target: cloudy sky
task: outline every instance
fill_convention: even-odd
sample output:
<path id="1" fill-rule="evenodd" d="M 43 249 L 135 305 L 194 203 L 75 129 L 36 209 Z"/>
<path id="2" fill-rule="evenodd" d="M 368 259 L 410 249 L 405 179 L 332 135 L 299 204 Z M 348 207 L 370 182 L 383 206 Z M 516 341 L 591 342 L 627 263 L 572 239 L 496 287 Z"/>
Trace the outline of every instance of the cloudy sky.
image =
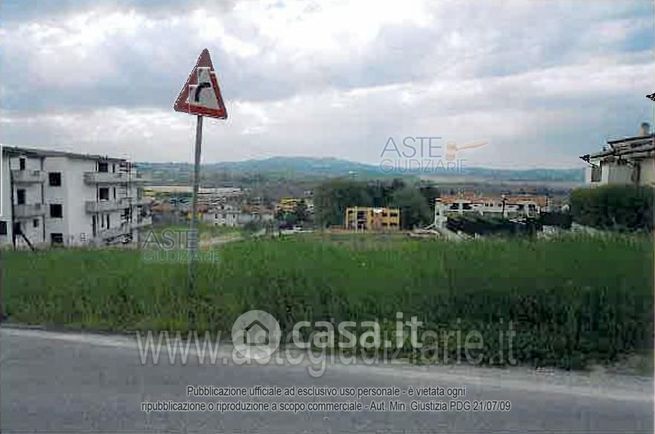
<path id="1" fill-rule="evenodd" d="M 608 1 L 453 1 L 253 1 L 49 1 L 3 0 L 0 4 L 0 142 L 11 145 L 45 147 L 129 157 L 141 161 L 192 161 L 195 118 L 172 110 L 172 104 L 202 48 L 210 49 L 229 114 L 228 121 L 206 120 L 203 161 L 208 162 L 277 156 L 327 156 L 377 164 L 390 136 L 397 142 L 408 136 L 437 136 L 461 144 L 484 141 L 489 144 L 466 153 L 467 164 L 492 167 L 576 167 L 582 164 L 576 156 L 599 149 L 605 139 L 636 134 L 640 122 L 652 121 L 655 105 L 644 96 L 655 91 L 655 22 L 653 1 Z"/>

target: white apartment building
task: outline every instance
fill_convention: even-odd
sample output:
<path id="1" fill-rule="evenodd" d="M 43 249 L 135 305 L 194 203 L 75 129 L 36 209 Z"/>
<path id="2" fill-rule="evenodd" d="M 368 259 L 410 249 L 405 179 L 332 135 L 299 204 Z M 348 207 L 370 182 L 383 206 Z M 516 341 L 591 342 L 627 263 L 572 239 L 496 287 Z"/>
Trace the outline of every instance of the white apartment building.
<path id="1" fill-rule="evenodd" d="M 151 224 L 151 218 L 142 194 L 143 176 L 137 173 L 132 164 L 123 159 L 58 151 L 4 146 L 2 152 L 0 231 L 0 246 L 37 247 L 56 245 L 72 246 L 99 245 L 138 242 L 140 229 Z"/>
<path id="2" fill-rule="evenodd" d="M 203 222 L 216 226 L 222 226 L 235 227 L 239 226 L 239 215 L 241 214 L 240 207 L 229 204 L 221 204 L 211 209 L 203 215 Z"/>
<path id="3" fill-rule="evenodd" d="M 262 223 L 269 222 L 274 220 L 274 216 L 272 212 L 264 210 L 259 207 L 251 207 L 228 204 L 220 204 L 208 210 L 203 216 L 203 222 L 216 226 L 241 227 L 251 222 Z"/>
<path id="4" fill-rule="evenodd" d="M 596 153 L 583 155 L 579 158 L 589 164 L 585 173 L 585 182 L 591 186 L 609 184 L 629 184 L 655 186 L 655 134 L 650 133 L 650 125 L 643 122 L 640 128 L 639 135 L 622 139 L 609 141 L 602 151 Z"/>

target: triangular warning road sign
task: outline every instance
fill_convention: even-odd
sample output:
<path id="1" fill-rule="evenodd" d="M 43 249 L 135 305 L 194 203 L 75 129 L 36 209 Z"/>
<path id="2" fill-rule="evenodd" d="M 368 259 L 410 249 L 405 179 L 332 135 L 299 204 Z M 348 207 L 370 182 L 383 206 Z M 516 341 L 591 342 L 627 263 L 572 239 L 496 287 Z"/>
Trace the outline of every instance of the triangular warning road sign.
<path id="1" fill-rule="evenodd" d="M 196 64 L 185 84 L 179 94 L 174 105 L 174 111 L 223 119 L 227 119 L 227 111 L 222 98 L 216 74 L 214 70 L 208 50 L 204 49 L 200 55 Z"/>

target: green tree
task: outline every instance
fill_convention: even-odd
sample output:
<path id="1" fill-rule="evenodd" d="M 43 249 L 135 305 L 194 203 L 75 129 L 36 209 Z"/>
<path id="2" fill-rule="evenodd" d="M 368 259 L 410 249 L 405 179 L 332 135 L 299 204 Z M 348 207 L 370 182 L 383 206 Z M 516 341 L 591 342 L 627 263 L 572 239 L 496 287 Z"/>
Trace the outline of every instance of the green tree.
<path id="1" fill-rule="evenodd" d="M 435 199 L 440 197 L 440 190 L 435 186 L 431 184 L 423 184 L 418 187 L 421 194 L 424 198 L 429 208 L 433 210 L 435 203 Z"/>
<path id="2" fill-rule="evenodd" d="M 432 213 L 426 202 L 425 198 L 416 188 L 410 187 L 404 187 L 404 188 L 394 191 L 391 202 L 391 206 L 400 209 L 400 221 L 402 229 L 410 229 L 414 227 L 428 224 L 431 220 Z"/>
<path id="3" fill-rule="evenodd" d="M 301 199 L 297 204 L 295 207 L 294 212 L 298 221 L 300 222 L 304 222 L 308 220 L 308 214 L 307 205 L 304 199 Z"/>
<path id="4" fill-rule="evenodd" d="M 331 225 L 342 225 L 346 208 L 353 206 L 373 206 L 373 200 L 370 194 L 366 183 L 349 180 L 335 179 L 319 185 L 315 192 L 314 204 L 315 210 L 315 217 L 318 224 L 324 227 Z"/>
<path id="5" fill-rule="evenodd" d="M 652 187 L 628 185 L 605 185 L 593 188 L 580 188 L 572 191 L 570 197 L 571 213 L 574 221 L 581 224 L 602 229 L 619 230 L 653 230 L 653 210 L 654 196 Z"/>

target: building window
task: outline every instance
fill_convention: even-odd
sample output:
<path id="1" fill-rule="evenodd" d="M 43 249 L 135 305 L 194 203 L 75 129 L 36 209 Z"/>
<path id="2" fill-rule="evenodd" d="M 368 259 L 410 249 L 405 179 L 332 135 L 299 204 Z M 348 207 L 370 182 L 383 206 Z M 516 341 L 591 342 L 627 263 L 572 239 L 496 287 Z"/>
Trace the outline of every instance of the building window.
<path id="1" fill-rule="evenodd" d="M 0 235 L 7 235 L 7 222 L 5 221 L 0 221 Z"/>
<path id="2" fill-rule="evenodd" d="M 33 219 L 33 226 L 34 228 L 38 228 L 39 226 L 39 219 Z"/>
<path id="3" fill-rule="evenodd" d="M 102 172 L 104 173 L 108 172 L 108 163 L 106 162 L 98 162 L 98 172 Z"/>
<path id="4" fill-rule="evenodd" d="M 49 175 L 49 186 L 61 186 L 61 173 L 59 172 L 50 172 Z"/>
<path id="5" fill-rule="evenodd" d="M 62 218 L 63 216 L 63 206 L 60 204 L 50 204 L 50 217 L 53 218 Z"/>
<path id="6" fill-rule="evenodd" d="M 63 245 L 63 234 L 61 233 L 52 233 L 50 234 L 51 240 L 51 245 L 54 246 L 59 246 Z"/>
<path id="7" fill-rule="evenodd" d="M 26 191 L 23 189 L 18 189 L 17 192 L 17 204 L 20 205 L 24 205 L 26 201 Z"/>
<path id="8" fill-rule="evenodd" d="M 19 170 L 25 170 L 26 168 L 26 159 L 24 158 L 19 158 Z"/>
<path id="9" fill-rule="evenodd" d="M 98 195 L 100 200 L 109 200 L 109 188 L 103 187 L 105 188 L 99 188 Z"/>
<path id="10" fill-rule="evenodd" d="M 593 165 L 591 168 L 591 182 L 600 182 L 602 178 L 602 171 L 600 166 Z"/>

